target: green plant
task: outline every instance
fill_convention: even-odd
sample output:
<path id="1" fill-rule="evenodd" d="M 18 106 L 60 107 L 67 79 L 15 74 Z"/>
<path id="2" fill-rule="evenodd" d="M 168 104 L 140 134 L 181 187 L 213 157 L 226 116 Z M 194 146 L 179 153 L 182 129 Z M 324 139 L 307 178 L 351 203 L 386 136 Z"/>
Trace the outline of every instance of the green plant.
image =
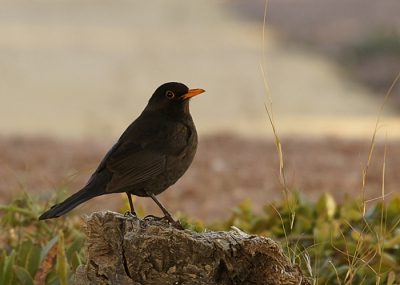
<path id="1" fill-rule="evenodd" d="M 209 227 L 213 229 L 228 230 L 235 226 L 250 234 L 256 234 L 270 237 L 282 243 L 287 255 L 293 257 L 293 262 L 299 263 L 305 271 L 313 270 L 319 274 L 316 276 L 317 284 L 387 284 L 391 280 L 400 283 L 400 211 L 400 195 L 396 195 L 389 201 L 382 201 L 375 204 L 364 215 L 360 208 L 360 200 L 349 199 L 339 206 L 330 194 L 322 194 L 316 203 L 309 203 L 300 192 L 294 192 L 288 196 L 298 201 L 290 211 L 286 200 L 279 203 L 275 202 L 265 206 L 263 214 L 255 214 L 252 210 L 250 201 L 246 200 L 236 208 L 232 210 L 232 215 L 228 220 L 215 223 Z M 292 224 L 291 216 L 294 211 L 295 218 Z M 378 278 L 380 283 L 375 283 Z"/>
<path id="2" fill-rule="evenodd" d="M 8 206 L 0 206 L 1 213 L 5 213 L 1 218 L 0 246 L 1 250 L 0 263 L 0 284 L 69 284 L 73 283 L 74 272 L 79 265 L 85 262 L 83 251 L 83 236 L 80 230 L 82 223 L 74 219 L 61 218 L 48 221 L 38 221 L 38 213 L 44 212 L 44 208 L 39 201 L 33 201 L 24 193 L 17 197 Z"/>
<path id="3" fill-rule="evenodd" d="M 281 240 L 288 255 L 293 262 L 298 262 L 314 279 L 314 284 L 389 284 L 400 283 L 400 257 L 399 253 L 400 215 L 390 209 L 400 209 L 400 199 L 397 195 L 388 203 L 384 189 L 385 162 L 382 169 L 382 188 L 381 201 L 367 211 L 368 202 L 365 198 L 365 187 L 368 170 L 370 164 L 382 110 L 393 87 L 399 78 L 400 74 L 396 78 L 386 95 L 379 113 L 373 136 L 366 166 L 362 168 L 361 198 L 348 201 L 342 205 L 338 206 L 333 197 L 324 193 L 316 204 L 310 204 L 298 193 L 289 190 L 286 183 L 282 146 L 278 134 L 274 118 L 272 101 L 265 72 L 265 47 L 264 52 L 264 64 L 261 69 L 269 102 L 265 107 L 273 132 L 280 162 L 279 169 L 277 176 L 284 198 L 283 204 L 276 204 L 272 203 L 264 208 L 265 215 L 256 215 L 251 212 L 251 204 L 247 201 L 234 210 L 231 219 L 221 225 L 227 229 L 232 225 L 241 226 L 251 233 L 266 234 Z M 377 48 L 384 47 L 385 52 L 397 52 L 400 48 L 398 37 L 390 38 L 385 37 L 373 40 L 363 46 L 360 55 L 374 53 Z M 265 6 L 263 27 L 265 28 L 267 6 Z M 265 33 L 263 28 L 263 44 Z"/>

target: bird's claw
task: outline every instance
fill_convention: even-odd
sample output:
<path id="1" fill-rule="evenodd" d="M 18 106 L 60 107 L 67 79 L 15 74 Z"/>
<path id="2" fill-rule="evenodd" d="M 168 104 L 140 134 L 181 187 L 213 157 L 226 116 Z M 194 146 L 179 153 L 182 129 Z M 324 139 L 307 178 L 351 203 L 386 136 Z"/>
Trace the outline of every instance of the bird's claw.
<path id="1" fill-rule="evenodd" d="M 128 212 L 127 210 L 124 214 L 125 217 L 129 216 L 132 217 L 136 217 L 137 219 L 137 215 L 136 212 L 132 212 L 128 210 Z"/>
<path id="2" fill-rule="evenodd" d="M 172 217 L 164 216 L 160 217 L 152 215 L 148 215 L 143 218 L 145 220 L 153 219 L 152 220 L 156 221 L 160 221 L 165 220 L 171 225 L 177 229 L 182 230 L 183 230 L 183 228 L 179 220 L 177 221 L 173 220 Z"/>
<path id="3" fill-rule="evenodd" d="M 160 221 L 168 218 L 166 216 L 160 217 L 153 215 L 152 216 L 151 214 L 146 216 L 142 219 L 147 220 L 151 220 L 149 219 L 156 221 Z"/>
<path id="4" fill-rule="evenodd" d="M 181 223 L 178 219 L 177 221 L 170 222 L 172 226 L 179 230 L 184 230 L 184 228 L 183 228 Z"/>

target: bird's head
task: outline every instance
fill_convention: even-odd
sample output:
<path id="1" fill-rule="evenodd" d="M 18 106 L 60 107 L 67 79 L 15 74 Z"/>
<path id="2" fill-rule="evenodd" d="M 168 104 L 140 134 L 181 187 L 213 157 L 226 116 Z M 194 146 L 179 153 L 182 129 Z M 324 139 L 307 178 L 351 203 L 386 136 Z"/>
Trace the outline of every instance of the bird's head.
<path id="1" fill-rule="evenodd" d="M 202 89 L 190 89 L 185 85 L 181 83 L 174 82 L 170 82 L 164 84 L 157 88 L 150 99 L 146 109 L 149 110 L 160 112 L 168 114 L 176 114 L 189 112 L 189 99 L 206 91 Z"/>

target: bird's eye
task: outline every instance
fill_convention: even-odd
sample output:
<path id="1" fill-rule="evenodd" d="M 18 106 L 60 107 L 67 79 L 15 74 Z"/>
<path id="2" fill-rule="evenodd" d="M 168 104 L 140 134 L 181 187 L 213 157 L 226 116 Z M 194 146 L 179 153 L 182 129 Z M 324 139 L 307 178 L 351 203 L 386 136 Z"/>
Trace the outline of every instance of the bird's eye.
<path id="1" fill-rule="evenodd" d="M 167 97 L 165 98 L 172 99 L 176 96 L 175 95 L 172 91 L 167 91 L 165 95 Z"/>

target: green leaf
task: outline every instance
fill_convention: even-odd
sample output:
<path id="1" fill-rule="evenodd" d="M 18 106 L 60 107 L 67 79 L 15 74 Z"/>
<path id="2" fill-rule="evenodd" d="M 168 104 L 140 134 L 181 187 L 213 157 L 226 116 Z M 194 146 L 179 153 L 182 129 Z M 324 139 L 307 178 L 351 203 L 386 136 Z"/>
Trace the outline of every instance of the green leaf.
<path id="1" fill-rule="evenodd" d="M 393 285 L 395 281 L 396 277 L 394 272 L 392 271 L 390 271 L 388 275 L 388 279 L 386 285 Z"/>
<path id="2" fill-rule="evenodd" d="M 7 256 L 6 254 L 6 250 L 3 250 L 2 253 L 0 263 L 0 284 L 6 284 L 4 283 L 5 269 L 5 265 Z"/>
<path id="3" fill-rule="evenodd" d="M 52 284 L 56 285 L 60 285 L 60 279 L 57 275 L 56 273 L 56 269 L 54 266 L 52 269 L 47 275 L 45 280 L 47 285 L 52 285 Z"/>
<path id="4" fill-rule="evenodd" d="M 79 253 L 83 247 L 84 239 L 83 237 L 79 237 L 81 238 L 77 238 L 67 250 L 66 253 L 67 260 L 71 260 L 72 257 L 75 252 Z"/>
<path id="5" fill-rule="evenodd" d="M 332 225 L 330 222 L 326 221 L 324 222 L 320 222 L 318 225 L 318 227 L 315 227 L 313 231 L 314 237 L 315 240 L 317 244 L 323 244 L 331 239 L 333 233 L 332 229 Z"/>
<path id="6" fill-rule="evenodd" d="M 82 262 L 79 256 L 78 252 L 74 252 L 71 258 L 71 261 L 73 272 L 76 272 L 77 267 L 82 264 Z"/>
<path id="7" fill-rule="evenodd" d="M 22 285 L 34 285 L 33 279 L 32 278 L 30 274 L 26 269 L 21 267 L 17 265 L 14 265 L 13 268 L 15 275 L 17 279 L 20 283 Z"/>
<path id="8" fill-rule="evenodd" d="M 60 281 L 61 285 L 68 285 L 68 265 L 66 261 L 65 249 L 64 240 L 64 235 L 62 230 L 60 230 L 59 233 L 59 243 L 57 256 L 57 260 L 56 269 L 57 275 L 60 279 Z"/>
<path id="9" fill-rule="evenodd" d="M 35 276 L 35 274 L 40 264 L 40 258 L 41 250 L 38 246 L 34 245 L 31 239 L 27 238 L 22 244 L 19 250 L 17 258 L 16 265 L 26 269 L 29 273 L 31 276 Z"/>
<path id="10" fill-rule="evenodd" d="M 44 259 L 48 253 L 52 248 L 56 242 L 57 242 L 59 237 L 57 236 L 54 237 L 54 238 L 50 240 L 50 241 L 45 247 L 41 253 L 40 258 L 40 263 L 43 262 Z"/>
<path id="11" fill-rule="evenodd" d="M 36 273 L 40 265 L 40 261 L 41 249 L 39 246 L 35 245 L 34 244 L 28 256 L 25 269 L 29 272 L 31 276 L 35 276 Z"/>
<path id="12" fill-rule="evenodd" d="M 25 268 L 26 261 L 28 257 L 30 251 L 33 246 L 33 241 L 32 243 L 31 239 L 28 238 L 24 240 L 19 249 L 17 257 L 16 264 L 17 265 L 21 267 Z"/>
<path id="13" fill-rule="evenodd" d="M 333 196 L 327 193 L 323 193 L 319 199 L 316 205 L 318 216 L 318 218 L 332 220 L 335 214 L 337 206 Z"/>
<path id="14" fill-rule="evenodd" d="M 55 267 L 53 266 L 53 262 L 58 251 L 58 247 L 59 243 L 57 241 L 56 243 L 52 242 L 56 239 L 53 238 L 45 248 L 42 253 L 41 255 L 45 254 L 45 255 L 42 260 L 41 259 L 40 265 L 35 275 L 34 281 L 38 284 L 44 284 L 47 279 L 48 281 L 48 276 Z M 52 247 L 48 248 L 49 245 L 52 245 Z M 58 241 L 58 235 L 57 237 L 56 241 L 57 239 Z"/>
<path id="15" fill-rule="evenodd" d="M 360 211 L 360 209 L 356 202 L 352 203 L 347 203 L 341 207 L 340 214 L 340 216 L 349 222 L 357 222 L 361 220 L 362 220 L 362 215 Z"/>
<path id="16" fill-rule="evenodd" d="M 12 268 L 15 262 L 16 256 L 16 252 L 14 249 L 10 252 L 12 253 L 5 259 L 3 275 L 2 282 L 1 284 L 13 284 L 13 278 L 14 276 Z"/>
<path id="17" fill-rule="evenodd" d="M 386 239 L 385 242 L 385 248 L 395 248 L 399 246 L 400 242 L 400 235 L 398 235 L 396 236 L 391 239 Z"/>

